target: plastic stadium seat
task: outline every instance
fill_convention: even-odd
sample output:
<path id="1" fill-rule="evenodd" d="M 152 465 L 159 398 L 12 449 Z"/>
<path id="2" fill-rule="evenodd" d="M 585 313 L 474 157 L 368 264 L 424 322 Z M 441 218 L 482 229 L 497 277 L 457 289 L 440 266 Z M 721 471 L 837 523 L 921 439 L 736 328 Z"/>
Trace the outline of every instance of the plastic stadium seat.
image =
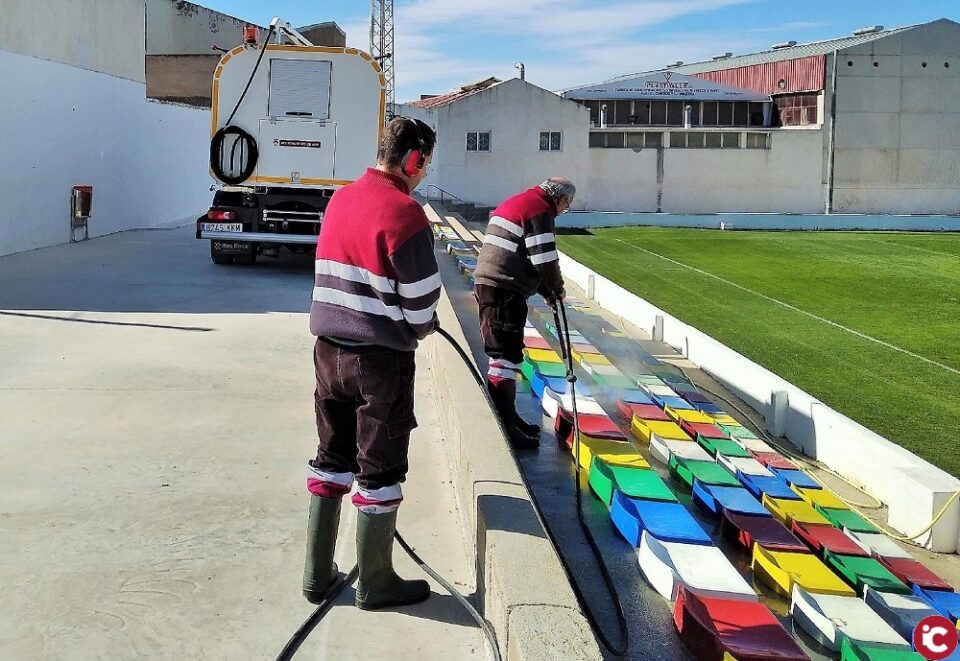
<path id="1" fill-rule="evenodd" d="M 754 475 L 741 472 L 742 473 L 738 473 L 738 478 L 745 488 L 749 490 L 755 497 L 762 498 L 765 493 L 774 499 L 783 500 L 795 500 L 799 501 L 800 497 L 787 485 L 778 478 L 773 476 Z"/>
<path id="2" fill-rule="evenodd" d="M 770 517 L 738 514 L 727 511 L 721 516 L 720 531 L 722 536 L 748 553 L 752 552 L 754 544 L 758 544 L 769 550 L 802 553 L 808 553 L 806 545 L 789 531 L 783 524 Z"/>
<path id="3" fill-rule="evenodd" d="M 691 489 L 695 478 L 705 484 L 723 486 L 739 486 L 739 481 L 721 466 L 714 462 L 679 458 L 675 455 L 670 458 L 668 465 L 672 476 L 686 486 Z"/>
<path id="4" fill-rule="evenodd" d="M 597 354 L 601 354 L 601 351 L 591 344 L 584 342 L 571 342 L 573 351 L 577 353 L 584 354 L 588 353 Z"/>
<path id="5" fill-rule="evenodd" d="M 814 506 L 824 508 L 836 509 L 840 510 L 849 508 L 846 503 L 830 490 L 819 488 L 805 488 L 796 486 L 792 486 L 793 490 L 799 494 L 804 501 Z"/>
<path id="6" fill-rule="evenodd" d="M 797 467 L 786 458 L 777 453 L 755 452 L 750 453 L 761 463 L 770 469 L 794 469 Z"/>
<path id="7" fill-rule="evenodd" d="M 594 373 L 590 376 L 598 386 L 605 389 L 622 389 L 634 387 L 636 384 L 632 379 L 623 374 L 611 375 L 598 373 Z"/>
<path id="8" fill-rule="evenodd" d="M 650 400 L 646 402 L 631 402 L 621 399 L 616 404 L 618 414 L 625 420 L 632 423 L 634 417 L 651 420 L 669 421 L 669 417 L 657 406 Z"/>
<path id="9" fill-rule="evenodd" d="M 710 414 L 715 424 L 734 425 L 734 426 L 742 424 L 734 418 L 728 414 L 721 412 Z"/>
<path id="10" fill-rule="evenodd" d="M 708 438 L 698 434 L 696 438 L 698 443 L 712 456 L 722 453 L 729 457 L 739 457 L 746 458 L 750 457 L 750 453 L 744 449 L 733 440 L 725 439 Z"/>
<path id="11" fill-rule="evenodd" d="M 596 365 L 612 365 L 611 361 L 605 356 L 601 354 L 591 353 L 582 353 L 575 351 L 572 353 L 574 360 L 580 363 L 588 363 Z"/>
<path id="12" fill-rule="evenodd" d="M 572 411 L 572 399 L 569 390 L 561 395 L 548 388 L 543 391 L 543 396 L 541 399 L 541 405 L 545 413 L 549 416 L 553 418 L 557 417 L 559 410 Z M 587 414 L 596 414 L 605 415 L 603 408 L 591 397 L 577 394 L 577 403 L 578 413 Z"/>
<path id="13" fill-rule="evenodd" d="M 694 438 L 699 435 L 709 439 L 718 439 L 729 440 L 727 434 L 711 423 L 699 423 L 681 419 L 679 424 L 684 431 Z"/>
<path id="14" fill-rule="evenodd" d="M 855 591 L 833 573 L 820 559 L 811 554 L 768 550 L 756 544 L 753 549 L 752 566 L 756 578 L 782 596 L 789 597 L 795 585 L 819 594 L 825 594 L 856 597 Z"/>
<path id="15" fill-rule="evenodd" d="M 678 396 L 672 396 L 651 394 L 651 397 L 655 403 L 664 408 L 669 407 L 676 410 L 695 410 L 695 407 Z"/>
<path id="16" fill-rule="evenodd" d="M 695 389 L 678 389 L 678 393 L 688 401 L 692 403 L 712 403 L 710 398 L 705 394 Z"/>
<path id="17" fill-rule="evenodd" d="M 664 410 L 675 421 L 682 425 L 684 422 L 691 423 L 709 425 L 713 427 L 719 433 L 714 437 L 721 438 L 727 438 L 727 435 L 722 432 L 712 424 L 712 420 L 706 415 L 696 410 L 682 409 L 675 409 L 668 407 Z"/>
<path id="18" fill-rule="evenodd" d="M 846 534 L 849 536 L 869 554 L 875 556 L 882 556 L 886 558 L 901 558 L 912 559 L 912 555 L 903 549 L 894 541 L 885 535 L 880 533 L 873 533 L 857 532 L 845 529 Z"/>
<path id="19" fill-rule="evenodd" d="M 644 442 L 649 443 L 652 435 L 655 435 L 663 439 L 688 440 L 692 440 L 675 422 L 647 420 L 635 417 L 632 422 L 631 431 L 635 437 Z"/>
<path id="20" fill-rule="evenodd" d="M 711 462 L 712 458 L 697 444 L 691 441 L 686 441 L 669 439 L 665 440 L 658 437 L 654 436 L 649 445 L 649 450 L 652 457 L 664 464 L 669 464 L 671 457 L 676 457 L 679 459 L 684 459 Z"/>
<path id="21" fill-rule="evenodd" d="M 614 492 L 619 492 L 630 498 L 671 502 L 677 502 L 676 497 L 666 484 L 655 471 L 614 465 L 609 464 L 601 458 L 595 457 L 591 465 L 589 479 L 589 485 L 591 489 L 605 504 L 610 505 L 612 501 Z"/>
<path id="22" fill-rule="evenodd" d="M 524 349 L 524 354 L 526 358 L 535 363 L 562 363 L 563 361 L 560 355 L 555 351 L 551 349 Z"/>
<path id="23" fill-rule="evenodd" d="M 648 583 L 667 600 L 675 600 L 681 587 L 702 596 L 757 602 L 758 597 L 752 588 L 736 570 L 720 549 L 712 546 L 661 542 L 648 533 L 644 532 L 637 552 L 640 568 Z"/>
<path id="24" fill-rule="evenodd" d="M 547 377 L 534 370 L 532 370 L 529 379 L 531 390 L 537 398 L 542 399 L 544 390 L 548 388 L 555 392 L 563 392 L 567 383 L 565 379 L 558 377 Z"/>
<path id="25" fill-rule="evenodd" d="M 663 382 L 654 384 L 639 383 L 639 386 L 652 397 L 657 396 L 663 396 L 678 397 L 678 394 L 670 387 Z"/>
<path id="26" fill-rule="evenodd" d="M 901 594 L 909 594 L 911 589 L 901 581 L 875 559 L 867 557 L 858 557 L 835 554 L 826 549 L 824 553 L 824 560 L 833 570 L 857 590 L 858 594 L 863 595 L 867 586 L 886 592 L 891 592 Z"/>
<path id="27" fill-rule="evenodd" d="M 849 529 L 854 532 L 859 532 L 878 533 L 878 529 L 854 511 L 847 509 L 836 509 L 832 508 L 816 507 L 817 511 L 823 515 L 830 523 L 839 528 Z"/>
<path id="28" fill-rule="evenodd" d="M 651 374 L 642 374 L 638 375 L 636 380 L 641 387 L 645 386 L 658 385 L 665 385 L 662 379 L 655 375 Z"/>
<path id="29" fill-rule="evenodd" d="M 798 469 L 782 469 L 774 468 L 773 472 L 790 485 L 806 489 L 815 489 L 822 488 L 818 482 L 806 472 Z"/>
<path id="30" fill-rule="evenodd" d="M 960 620 L 960 594 L 953 592 L 931 590 L 927 590 L 915 584 L 912 588 L 912 593 L 924 601 L 940 614 L 955 622 Z"/>
<path id="31" fill-rule="evenodd" d="M 906 649 L 884 645 L 879 645 L 855 641 L 846 637 L 841 644 L 841 661 L 924 661 L 924 657 L 917 653 Z"/>
<path id="32" fill-rule="evenodd" d="M 741 440 L 759 440 L 759 438 L 749 429 L 737 423 L 733 425 L 724 424 L 717 425 L 732 437 Z"/>
<path id="33" fill-rule="evenodd" d="M 578 414 L 579 430 L 581 434 L 595 438 L 600 438 L 619 441 L 628 441 L 627 437 L 613 420 L 604 414 L 598 414 L 580 413 L 578 400 Z M 556 418 L 554 426 L 558 440 L 565 442 L 569 447 L 572 443 L 574 424 L 574 420 L 572 412 L 560 409 Z"/>
<path id="34" fill-rule="evenodd" d="M 631 498 L 620 492 L 615 492 L 611 502 L 610 517 L 618 532 L 630 543 L 635 546 L 639 545 L 641 534 L 645 531 L 661 541 L 700 545 L 710 545 L 713 541 L 683 505 L 673 502 L 644 500 Z"/>
<path id="35" fill-rule="evenodd" d="M 791 527 L 791 531 L 799 538 L 805 542 L 819 554 L 825 551 L 850 556 L 869 557 L 869 553 L 864 551 L 857 543 L 842 531 L 829 525 L 809 524 L 794 522 Z"/>
<path id="36" fill-rule="evenodd" d="M 722 408 L 716 404 L 712 403 L 699 403 L 699 402 L 695 404 L 696 409 L 703 413 L 710 415 L 714 414 L 718 414 L 723 412 Z"/>
<path id="37" fill-rule="evenodd" d="M 553 378 L 565 378 L 566 374 L 566 368 L 563 364 L 557 363 L 538 363 L 525 359 L 521 366 L 521 370 L 523 374 L 528 380 L 532 380 L 532 375 L 538 372 L 541 376 Z"/>
<path id="38" fill-rule="evenodd" d="M 579 448 L 579 464 L 584 471 L 589 471 L 593 457 L 602 458 L 607 464 L 642 469 L 649 469 L 650 465 L 637 451 L 633 443 L 601 439 L 595 439 L 581 434 Z"/>
<path id="39" fill-rule="evenodd" d="M 928 590 L 953 591 L 954 587 L 937 575 L 920 562 L 911 558 L 892 558 L 878 557 L 878 562 L 899 580 L 911 587 L 915 585 Z"/>
<path id="40" fill-rule="evenodd" d="M 929 604 L 913 594 L 907 595 L 883 592 L 867 587 L 864 600 L 882 619 L 902 637 L 906 640 L 912 640 L 912 633 L 921 620 L 929 616 L 938 614 Z"/>
<path id="41" fill-rule="evenodd" d="M 849 638 L 858 642 L 887 645 L 910 651 L 910 645 L 862 600 L 856 598 L 812 593 L 797 586 L 792 593 L 791 610 L 795 624 L 827 649 L 835 652 L 839 651 L 844 639 Z"/>
<path id="42" fill-rule="evenodd" d="M 611 394 L 611 398 L 616 400 L 618 403 L 622 401 L 628 404 L 641 404 L 652 405 L 652 399 L 645 393 L 639 390 L 635 386 L 628 389 L 619 390 Z"/>
<path id="43" fill-rule="evenodd" d="M 735 513 L 771 517 L 770 513 L 762 506 L 760 502 L 745 489 L 739 486 L 735 487 L 707 485 L 695 480 L 692 490 L 693 500 L 707 511 L 717 516 L 728 511 Z"/>
<path id="44" fill-rule="evenodd" d="M 756 452 L 765 453 L 776 453 L 775 449 L 764 441 L 759 439 L 745 439 L 731 434 L 731 437 L 747 450 L 752 453 Z"/>
<path id="45" fill-rule="evenodd" d="M 800 500 L 790 500 L 773 498 L 765 494 L 762 499 L 763 505 L 770 510 L 774 517 L 786 525 L 790 526 L 795 521 L 802 523 L 822 524 L 826 525 L 830 523 L 825 517 L 808 504 Z"/>
<path id="46" fill-rule="evenodd" d="M 809 658 L 768 608 L 760 603 L 721 598 L 713 598 L 697 595 L 681 587 L 678 592 L 674 613 L 674 622 L 681 640 L 697 659 L 703 661 L 722 661 L 730 658 L 748 661 L 803 661 Z"/>
<path id="47" fill-rule="evenodd" d="M 716 461 L 722 465 L 733 474 L 738 476 L 742 474 L 758 477 L 775 478 L 764 466 L 751 457 L 729 457 L 721 452 L 716 455 Z M 756 495 L 759 499 L 759 494 Z"/>
<path id="48" fill-rule="evenodd" d="M 530 336 L 524 338 L 524 347 L 528 349 L 552 350 L 550 343 L 541 336 Z"/>

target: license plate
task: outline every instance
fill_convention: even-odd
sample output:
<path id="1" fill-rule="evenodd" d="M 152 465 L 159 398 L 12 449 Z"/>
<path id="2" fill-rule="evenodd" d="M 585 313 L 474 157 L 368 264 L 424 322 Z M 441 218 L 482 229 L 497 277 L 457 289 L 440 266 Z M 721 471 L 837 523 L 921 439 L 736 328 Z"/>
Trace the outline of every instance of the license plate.
<path id="1" fill-rule="evenodd" d="M 242 223 L 202 223 L 201 227 L 202 231 L 211 232 L 243 232 L 243 227 Z"/>

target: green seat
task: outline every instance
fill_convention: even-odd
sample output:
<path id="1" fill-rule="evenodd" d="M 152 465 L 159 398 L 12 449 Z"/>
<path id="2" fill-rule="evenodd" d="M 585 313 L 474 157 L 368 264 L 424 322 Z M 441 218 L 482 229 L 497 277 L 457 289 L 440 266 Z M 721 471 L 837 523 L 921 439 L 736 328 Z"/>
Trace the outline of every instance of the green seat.
<path id="1" fill-rule="evenodd" d="M 822 514 L 831 524 L 838 528 L 846 528 L 854 532 L 879 533 L 879 530 L 861 516 L 852 510 L 846 509 L 835 509 L 816 506 L 816 510 Z"/>
<path id="2" fill-rule="evenodd" d="M 555 378 L 559 377 L 561 378 L 566 376 L 566 368 L 564 364 L 558 363 L 538 363 L 525 359 L 521 365 L 521 371 L 528 381 L 533 381 L 533 372 L 536 371 L 545 377 Z"/>
<path id="3" fill-rule="evenodd" d="M 869 557 L 841 555 L 824 549 L 824 559 L 827 564 L 848 583 L 856 589 L 859 595 L 863 596 L 866 587 L 883 592 L 890 592 L 902 594 L 911 594 L 911 589 L 873 558 Z"/>
<path id="4" fill-rule="evenodd" d="M 707 485 L 728 486 L 740 486 L 739 481 L 724 468 L 720 465 L 711 461 L 693 460 L 679 458 L 672 454 L 669 463 L 669 469 L 672 476 L 684 485 L 691 488 L 695 479 Z"/>
<path id="5" fill-rule="evenodd" d="M 677 498 L 655 471 L 630 467 L 611 465 L 599 457 L 594 457 L 591 464 L 589 476 L 589 487 L 605 504 L 610 505 L 614 491 L 620 491 L 626 496 L 639 499 L 676 502 Z"/>
<path id="6" fill-rule="evenodd" d="M 924 657 L 917 653 L 903 647 L 899 647 L 855 641 L 845 636 L 841 649 L 841 661 L 924 661 Z"/>
<path id="7" fill-rule="evenodd" d="M 718 452 L 728 457 L 735 458 L 747 458 L 751 456 L 749 452 L 733 440 L 725 439 L 711 439 L 698 434 L 697 441 L 711 456 L 716 456 Z"/>

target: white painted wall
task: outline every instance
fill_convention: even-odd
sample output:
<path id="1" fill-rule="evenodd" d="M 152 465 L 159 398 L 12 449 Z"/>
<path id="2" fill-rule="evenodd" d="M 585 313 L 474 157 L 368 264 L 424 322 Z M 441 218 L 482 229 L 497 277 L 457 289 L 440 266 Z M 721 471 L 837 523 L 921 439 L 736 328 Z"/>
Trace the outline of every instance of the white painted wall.
<path id="1" fill-rule="evenodd" d="M 41 59 L 0 50 L 0 98 L 4 99 L 4 122 L 0 123 L 0 247 L 0 255 L 69 241 L 69 196 L 73 184 L 94 185 L 94 207 L 90 225 L 92 237 L 132 228 L 155 227 L 196 218 L 209 206 L 211 179 L 207 170 L 209 135 L 209 112 L 147 101 L 144 84 Z"/>
<path id="2" fill-rule="evenodd" d="M 665 312 L 562 253 L 560 263 L 564 278 L 586 291 L 592 290 L 596 303 L 652 334 L 656 317 L 663 317 L 664 341 L 726 385 L 766 419 L 768 428 L 772 427 L 772 393 L 786 391 L 789 400 L 782 426 L 787 438 L 805 454 L 818 460 L 864 488 L 889 506 L 889 524 L 906 534 L 913 535 L 930 522 L 960 485 L 960 481 L 922 459 L 837 412 L 804 391 L 691 326 Z M 954 502 L 932 530 L 916 537 L 918 543 L 938 552 L 956 552 L 960 530 L 960 503 Z"/>
<path id="3" fill-rule="evenodd" d="M 215 45 L 229 50 L 243 42 L 243 29 L 249 22 L 193 3 L 176 0 L 147 0 L 146 9 L 146 53 L 152 55 L 157 54 L 204 55 L 212 53 L 211 46 Z M 261 38 L 265 37 L 266 31 L 261 29 Z"/>
<path id="4" fill-rule="evenodd" d="M 905 213 L 960 214 L 960 25 L 944 19 L 841 52 L 838 57 L 836 163 L 833 209 L 838 212 L 867 213 Z"/>
<path id="5" fill-rule="evenodd" d="M 145 81 L 144 54 L 144 34 L 145 6 L 142 0 L 4 0 L 0 4 L 0 49 L 46 59 L 141 82 Z"/>

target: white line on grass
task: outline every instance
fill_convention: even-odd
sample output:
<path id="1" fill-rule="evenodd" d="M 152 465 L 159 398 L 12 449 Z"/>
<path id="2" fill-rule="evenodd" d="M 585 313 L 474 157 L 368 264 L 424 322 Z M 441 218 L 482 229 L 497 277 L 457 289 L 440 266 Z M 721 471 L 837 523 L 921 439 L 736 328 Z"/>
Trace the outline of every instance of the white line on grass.
<path id="1" fill-rule="evenodd" d="M 886 241 L 879 239 L 873 239 L 872 241 L 900 247 L 904 247 L 926 252 L 947 256 L 953 258 L 957 258 L 959 255 L 955 253 L 950 253 L 908 244 L 904 244 L 892 241 Z"/>
<path id="2" fill-rule="evenodd" d="M 917 359 L 955 374 L 960 375 L 960 370 L 954 368 L 884 341 L 878 338 L 868 335 L 774 298 L 698 268 L 683 263 L 620 239 L 615 239 L 620 243 L 654 256 L 676 265 L 706 276 L 794 311 L 869 341 Z"/>

